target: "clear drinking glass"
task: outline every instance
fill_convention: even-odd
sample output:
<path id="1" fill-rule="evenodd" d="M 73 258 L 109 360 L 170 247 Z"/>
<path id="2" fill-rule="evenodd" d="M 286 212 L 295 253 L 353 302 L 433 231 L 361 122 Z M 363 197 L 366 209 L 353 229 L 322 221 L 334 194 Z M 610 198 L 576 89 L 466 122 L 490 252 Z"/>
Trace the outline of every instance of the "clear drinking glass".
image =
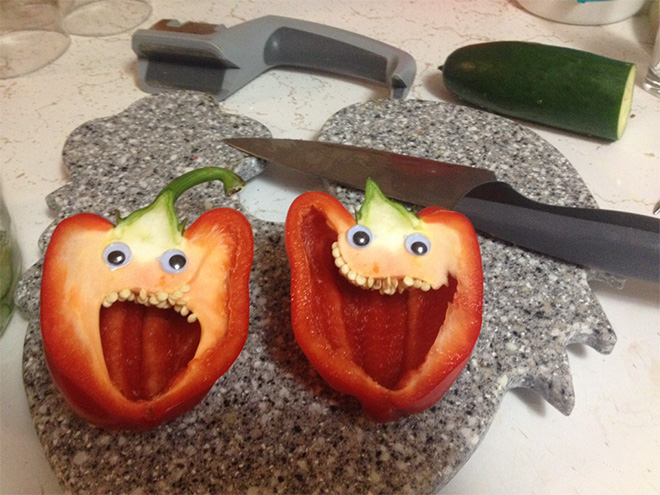
<path id="1" fill-rule="evenodd" d="M 20 275 L 21 263 L 21 258 L 11 221 L 2 196 L 2 189 L 0 184 L 0 336 L 4 331 L 12 314 L 14 306 L 14 290 L 18 279 Z"/>
<path id="2" fill-rule="evenodd" d="M 62 26 L 62 19 L 57 0 L 0 0 L 0 79 L 12 78 L 26 74 L 39 69 L 59 58 L 69 47 L 70 39 Z"/>
<path id="3" fill-rule="evenodd" d="M 103 36 L 120 33 L 136 27 L 149 17 L 152 9 L 150 0 L 60 0 L 64 19 L 64 26 L 69 34 L 81 36 Z"/>
<path id="4" fill-rule="evenodd" d="M 656 96 L 660 97 L 660 27 L 659 25 L 656 35 L 651 57 L 644 84 L 644 88 L 650 93 Z"/>

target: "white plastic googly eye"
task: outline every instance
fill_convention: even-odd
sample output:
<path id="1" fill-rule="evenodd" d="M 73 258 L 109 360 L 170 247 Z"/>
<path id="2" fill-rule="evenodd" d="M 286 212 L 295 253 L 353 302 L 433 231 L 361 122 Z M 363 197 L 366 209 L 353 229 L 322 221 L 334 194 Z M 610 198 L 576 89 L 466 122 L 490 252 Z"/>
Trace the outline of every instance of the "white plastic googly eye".
<path id="1" fill-rule="evenodd" d="M 105 248 L 103 252 L 103 259 L 106 265 L 113 271 L 126 265 L 130 262 L 132 255 L 129 246 L 123 243 L 112 243 Z"/>
<path id="2" fill-rule="evenodd" d="M 348 242 L 352 247 L 360 249 L 367 247 L 371 243 L 373 239 L 373 235 L 369 228 L 363 225 L 355 225 L 348 230 L 347 234 L 347 238 Z"/>
<path id="3" fill-rule="evenodd" d="M 413 234 L 405 237 L 405 246 L 407 251 L 412 254 L 416 256 L 424 256 L 429 252 L 431 248 L 431 244 L 429 239 L 425 236 L 418 233 Z"/>
<path id="4" fill-rule="evenodd" d="M 186 269 L 188 263 L 186 255 L 180 250 L 173 249 L 167 251 L 159 258 L 163 269 L 165 271 L 168 273 L 179 273 Z"/>

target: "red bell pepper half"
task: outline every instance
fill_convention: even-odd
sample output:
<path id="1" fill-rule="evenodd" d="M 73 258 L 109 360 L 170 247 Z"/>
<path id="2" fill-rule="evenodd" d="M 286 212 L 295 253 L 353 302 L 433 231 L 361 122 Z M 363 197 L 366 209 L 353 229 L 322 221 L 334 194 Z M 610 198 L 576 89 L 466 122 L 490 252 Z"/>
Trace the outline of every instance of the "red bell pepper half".
<path id="1" fill-rule="evenodd" d="M 355 218 L 332 196 L 319 192 L 306 193 L 295 199 L 288 213 L 285 230 L 286 247 L 291 269 L 291 317 L 296 340 L 314 368 L 336 390 L 356 397 L 370 416 L 377 421 L 385 422 L 422 411 L 434 405 L 450 387 L 466 364 L 479 335 L 482 322 L 483 283 L 480 249 L 474 229 L 463 215 L 437 207 L 423 209 L 416 215 L 385 197 L 372 180 L 366 186 L 366 199 Z"/>
<path id="2" fill-rule="evenodd" d="M 55 229 L 45 255 L 41 293 L 41 325 L 46 362 L 55 384 L 74 411 L 84 419 L 97 426 L 115 429 L 148 429 L 179 416 L 202 400 L 216 380 L 230 368 L 245 344 L 249 326 L 249 279 L 253 255 L 253 238 L 250 224 L 240 212 L 229 208 L 214 209 L 205 213 L 186 230 L 177 218 L 173 205 L 181 193 L 200 182 L 221 179 L 228 193 L 243 186 L 243 181 L 233 173 L 219 168 L 206 168 L 189 172 L 170 183 L 152 204 L 118 220 L 116 226 L 99 216 L 83 213 L 65 219 Z"/>

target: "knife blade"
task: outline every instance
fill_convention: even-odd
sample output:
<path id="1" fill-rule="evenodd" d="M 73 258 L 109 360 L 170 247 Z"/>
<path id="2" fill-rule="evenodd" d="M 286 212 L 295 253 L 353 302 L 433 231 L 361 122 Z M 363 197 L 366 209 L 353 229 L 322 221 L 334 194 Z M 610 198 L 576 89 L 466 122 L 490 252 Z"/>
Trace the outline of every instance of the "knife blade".
<path id="1" fill-rule="evenodd" d="M 440 206 L 460 212 L 469 218 L 475 229 L 482 233 L 563 261 L 626 277 L 660 283 L 660 220 L 647 216 L 611 210 L 555 206 L 537 202 L 523 196 L 507 183 L 498 181 L 494 173 L 488 170 L 366 148 L 326 142 L 267 138 L 227 138 L 224 142 L 248 154 L 272 163 L 322 177 L 363 190 L 367 179 L 372 178 L 386 195 L 394 199 L 424 206 Z"/>

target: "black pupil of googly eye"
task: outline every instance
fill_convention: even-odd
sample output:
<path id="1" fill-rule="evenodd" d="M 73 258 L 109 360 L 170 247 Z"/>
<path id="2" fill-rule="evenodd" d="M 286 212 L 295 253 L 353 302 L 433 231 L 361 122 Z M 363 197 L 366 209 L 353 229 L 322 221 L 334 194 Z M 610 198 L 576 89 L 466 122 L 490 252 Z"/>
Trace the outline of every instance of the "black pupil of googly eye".
<path id="1" fill-rule="evenodd" d="M 118 266 L 122 264 L 123 264 L 126 259 L 126 256 L 124 252 L 118 250 L 114 250 L 109 253 L 108 252 L 107 259 L 108 263 Z"/>
<path id="2" fill-rule="evenodd" d="M 411 243 L 411 250 L 414 254 L 421 255 L 426 254 L 428 251 L 428 247 L 425 243 L 418 241 Z"/>
<path id="3" fill-rule="evenodd" d="M 358 231 L 353 234 L 352 239 L 354 244 L 358 246 L 363 246 L 367 245 L 370 241 L 370 237 L 368 233 L 364 231 Z"/>
<path id="4" fill-rule="evenodd" d="M 186 265 L 187 261 L 184 255 L 180 254 L 175 254 L 169 258 L 169 263 L 170 267 L 176 270 L 181 270 Z"/>

